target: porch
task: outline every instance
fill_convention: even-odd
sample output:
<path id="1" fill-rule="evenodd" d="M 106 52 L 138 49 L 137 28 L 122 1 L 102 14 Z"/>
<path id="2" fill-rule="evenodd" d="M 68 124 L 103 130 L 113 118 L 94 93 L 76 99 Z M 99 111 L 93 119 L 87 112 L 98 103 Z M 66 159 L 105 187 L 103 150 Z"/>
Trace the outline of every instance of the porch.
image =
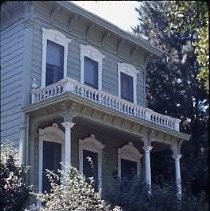
<path id="1" fill-rule="evenodd" d="M 43 161 L 47 159 L 52 159 L 46 157 L 47 148 L 44 149 L 44 142 L 51 142 L 60 144 L 59 162 L 69 163 L 85 174 L 85 169 L 84 165 L 85 159 L 85 154 L 92 155 L 93 159 L 97 162 L 97 172 L 98 190 L 104 190 L 113 184 L 116 177 L 121 177 L 126 174 L 131 174 L 125 170 L 134 169 L 135 173 L 146 180 L 151 185 L 151 176 L 150 151 L 171 150 L 175 163 L 175 167 L 176 183 L 179 188 L 178 190 L 181 194 L 180 149 L 183 140 L 188 139 L 189 136 L 178 131 L 178 120 L 164 115 L 158 114 L 146 108 L 144 108 L 91 88 L 69 79 L 65 79 L 51 86 L 38 90 L 33 90 L 32 104 L 23 109 L 28 117 L 28 137 L 26 147 L 23 151 L 27 154 L 25 163 L 33 167 L 31 169 L 30 183 L 33 184 L 37 191 L 42 191 L 43 170 L 44 166 Z"/>

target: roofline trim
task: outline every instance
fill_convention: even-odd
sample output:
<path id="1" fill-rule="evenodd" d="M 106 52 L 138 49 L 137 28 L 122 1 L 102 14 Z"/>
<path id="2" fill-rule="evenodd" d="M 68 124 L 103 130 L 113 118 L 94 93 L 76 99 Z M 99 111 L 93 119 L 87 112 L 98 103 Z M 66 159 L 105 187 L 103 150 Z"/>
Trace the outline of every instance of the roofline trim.
<path id="1" fill-rule="evenodd" d="M 159 57 L 163 55 L 164 53 L 162 50 L 157 48 L 158 47 L 153 46 L 149 43 L 146 43 L 146 41 L 140 38 L 137 38 L 120 28 L 104 19 L 82 8 L 71 2 L 57 1 L 55 1 L 57 4 L 63 7 L 72 12 L 81 16 L 86 19 L 87 19 L 91 22 L 95 23 L 105 29 L 127 40 L 139 46 L 150 53 L 151 53 Z"/>

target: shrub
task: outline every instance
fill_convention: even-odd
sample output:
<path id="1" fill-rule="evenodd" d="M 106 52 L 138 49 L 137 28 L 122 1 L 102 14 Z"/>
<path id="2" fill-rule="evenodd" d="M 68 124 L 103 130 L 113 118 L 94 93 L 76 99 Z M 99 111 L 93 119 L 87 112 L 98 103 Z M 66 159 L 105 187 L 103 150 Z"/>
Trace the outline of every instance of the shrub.
<path id="1" fill-rule="evenodd" d="M 50 193 L 45 193 L 37 194 L 37 198 L 42 202 L 42 211 L 53 210 L 59 210 L 66 211 L 64 210 L 87 211 L 91 211 L 95 210 L 100 211 L 110 211 L 111 209 L 109 205 L 102 199 L 100 193 L 94 191 L 93 185 L 87 183 L 85 177 L 80 173 L 75 168 L 67 166 L 63 166 L 64 170 L 59 171 L 61 180 L 61 184 L 58 184 L 59 176 L 49 170 L 47 175 L 50 181 L 52 187 Z M 113 209 L 117 211 L 121 209 L 115 208 Z"/>
<path id="2" fill-rule="evenodd" d="M 202 211 L 206 210 L 207 211 L 201 203 L 201 202 L 206 200 L 203 194 L 196 197 L 192 195 L 189 191 L 184 190 L 180 201 L 177 197 L 176 192 L 176 187 L 171 184 L 166 184 L 166 183 L 161 186 L 156 184 L 152 185 L 150 190 L 146 183 L 137 178 L 130 180 L 124 180 L 120 182 L 117 182 L 117 187 L 114 192 L 110 192 L 107 194 L 107 198 L 111 204 L 115 205 L 120 206 L 123 211 L 155 211 L 182 211 L 180 210 L 187 211 Z"/>
<path id="3" fill-rule="evenodd" d="M 29 196 L 29 193 L 30 189 L 26 184 L 25 182 L 27 169 L 23 167 L 18 165 L 17 156 L 17 149 L 14 147 L 9 143 L 4 143 L 6 144 L 1 144 L 1 152 L 0 173 L 0 210 L 7 211 L 12 210 L 10 211 L 16 210 L 14 211 L 22 210 Z"/>

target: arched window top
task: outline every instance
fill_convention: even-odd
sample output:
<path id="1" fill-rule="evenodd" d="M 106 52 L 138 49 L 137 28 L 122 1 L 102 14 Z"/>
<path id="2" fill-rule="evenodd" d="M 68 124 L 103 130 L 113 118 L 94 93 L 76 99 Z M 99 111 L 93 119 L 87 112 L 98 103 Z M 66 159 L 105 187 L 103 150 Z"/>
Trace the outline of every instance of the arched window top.
<path id="1" fill-rule="evenodd" d="M 134 77 L 136 77 L 137 73 L 138 75 L 138 70 L 133 66 L 131 64 L 123 63 L 118 62 L 118 71 L 124 72 L 125 73 Z"/>
<path id="2" fill-rule="evenodd" d="M 121 148 L 118 149 L 118 154 L 120 158 L 133 161 L 139 162 L 141 157 L 142 157 L 142 154 L 133 146 L 132 142 L 129 142 L 129 143 Z"/>
<path id="3" fill-rule="evenodd" d="M 88 45 L 81 45 L 83 44 L 80 45 L 81 53 L 82 55 L 99 62 L 106 56 L 104 55 L 100 52 L 100 51 L 93 47 Z"/>
<path id="4" fill-rule="evenodd" d="M 90 136 L 82 140 L 80 138 L 79 143 L 80 147 L 82 147 L 84 149 L 96 152 L 102 151 L 105 145 L 104 145 L 96 139 L 94 135 L 92 133 Z"/>
<path id="5" fill-rule="evenodd" d="M 39 129 L 39 139 L 44 141 L 59 142 L 64 142 L 64 138 L 65 136 L 64 132 L 60 129 L 59 129 L 57 124 L 55 123 L 53 123 L 52 126 L 44 128 L 45 129 Z"/>
<path id="6" fill-rule="evenodd" d="M 54 42 L 55 42 L 64 46 L 68 45 L 69 42 L 71 42 L 71 39 L 67 38 L 64 34 L 54 29 L 50 29 L 42 28 L 43 34 L 43 42 L 47 42 L 45 41 L 50 40 Z"/>

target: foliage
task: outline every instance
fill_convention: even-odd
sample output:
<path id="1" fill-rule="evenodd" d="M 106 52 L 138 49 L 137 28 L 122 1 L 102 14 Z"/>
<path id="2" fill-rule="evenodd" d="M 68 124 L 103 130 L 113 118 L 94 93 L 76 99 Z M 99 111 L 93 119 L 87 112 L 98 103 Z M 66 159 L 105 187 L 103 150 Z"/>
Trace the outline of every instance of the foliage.
<path id="1" fill-rule="evenodd" d="M 144 1 L 138 10 L 140 22 L 138 26 L 134 27 L 134 32 L 139 35 L 143 35 L 148 37 L 148 41 L 162 49 L 166 53 L 160 58 L 156 58 L 150 61 L 147 66 L 147 79 L 148 107 L 160 113 L 169 115 L 181 119 L 181 131 L 191 134 L 191 141 L 183 143 L 182 152 L 183 156 L 182 161 L 182 180 L 185 187 L 190 186 L 194 195 L 203 191 L 208 192 L 208 166 L 207 162 L 208 148 L 208 113 L 209 107 L 208 96 L 201 82 L 196 78 L 200 70 L 196 47 L 192 44 L 198 41 L 197 37 L 192 35 L 189 30 L 195 26 L 190 26 L 192 18 L 194 20 L 194 15 L 195 11 L 191 11 L 188 15 L 188 22 L 189 27 L 185 30 L 184 25 L 180 24 L 173 28 L 174 20 L 173 14 L 174 8 L 174 2 L 168 1 Z M 198 16 L 195 20 L 198 23 L 203 21 Z M 165 171 L 164 166 L 162 166 L 162 172 Z M 192 4 L 187 2 L 186 4 Z"/>
<path id="2" fill-rule="evenodd" d="M 48 177 L 50 181 L 52 189 L 50 193 L 42 193 L 37 195 L 37 198 L 42 202 L 44 206 L 43 206 L 42 210 L 64 210 L 62 211 L 69 210 L 82 211 L 82 210 L 86 211 L 90 210 L 90 211 L 94 210 L 103 211 L 109 211 L 111 210 L 110 206 L 106 204 L 104 200 L 102 200 L 100 193 L 96 192 L 95 191 L 92 185 L 87 183 L 85 177 L 74 168 L 68 166 L 64 166 L 64 170 L 61 170 L 60 172 L 62 180 L 61 184 L 58 184 L 59 176 L 52 172 L 48 170 Z M 116 206 L 115 211 L 120 210 Z"/>
<path id="3" fill-rule="evenodd" d="M 1 144 L 1 153 L 0 174 L 0 210 L 7 211 L 12 210 L 10 211 L 17 210 L 23 210 L 23 208 L 29 196 L 30 189 L 31 188 L 26 185 L 26 175 L 27 169 L 23 168 L 23 167 L 18 165 L 17 158 L 17 152 L 16 148 L 11 145 L 11 143 L 4 143 L 6 144 Z"/>
<path id="4" fill-rule="evenodd" d="M 208 76 L 209 72 L 209 34 L 208 32 L 209 26 L 208 7 L 206 2 L 198 1 L 184 2 L 186 1 L 176 1 L 172 2 L 172 11 L 170 14 L 172 17 L 172 21 L 170 27 L 170 29 L 182 30 L 180 31 L 184 34 L 185 34 L 189 35 L 195 38 L 192 44 L 195 46 L 195 53 L 197 53 L 198 57 L 197 56 L 200 66 L 200 71 L 198 75 L 199 79 L 204 81 L 206 89 L 209 91 L 209 80 Z"/>
<path id="5" fill-rule="evenodd" d="M 171 184 L 167 184 L 165 183 L 161 186 L 153 184 L 150 189 L 146 183 L 137 178 L 130 180 L 123 180 L 122 182 L 118 182 L 117 188 L 116 188 L 115 192 L 109 193 L 109 199 L 113 205 L 117 205 L 121 207 L 123 211 L 136 211 L 134 210 L 143 211 L 169 211 L 167 210 L 174 211 L 182 210 L 185 211 L 191 211 L 195 210 L 197 211 L 201 211 L 207 210 L 205 201 L 205 197 L 202 193 L 198 198 L 194 197 L 191 193 L 186 191 L 182 194 L 181 201 L 177 199 L 176 191 L 175 187 Z"/>

